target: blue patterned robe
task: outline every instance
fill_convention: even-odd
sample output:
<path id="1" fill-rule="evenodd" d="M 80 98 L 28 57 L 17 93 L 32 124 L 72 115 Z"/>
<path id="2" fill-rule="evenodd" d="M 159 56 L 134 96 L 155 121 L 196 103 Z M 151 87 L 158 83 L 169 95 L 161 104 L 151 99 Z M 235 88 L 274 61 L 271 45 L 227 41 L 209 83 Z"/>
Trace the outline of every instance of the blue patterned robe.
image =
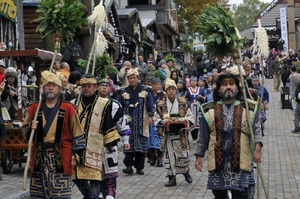
<path id="1" fill-rule="evenodd" d="M 129 118 L 128 123 L 132 132 L 129 138 L 130 149 L 123 152 L 125 153 L 138 152 L 147 153 L 148 148 L 149 126 L 149 117 L 154 115 L 154 110 L 155 110 L 152 92 L 150 88 L 146 86 L 139 85 L 134 89 L 130 86 L 120 89 L 116 97 L 121 104 L 124 108 L 125 117 Z"/>

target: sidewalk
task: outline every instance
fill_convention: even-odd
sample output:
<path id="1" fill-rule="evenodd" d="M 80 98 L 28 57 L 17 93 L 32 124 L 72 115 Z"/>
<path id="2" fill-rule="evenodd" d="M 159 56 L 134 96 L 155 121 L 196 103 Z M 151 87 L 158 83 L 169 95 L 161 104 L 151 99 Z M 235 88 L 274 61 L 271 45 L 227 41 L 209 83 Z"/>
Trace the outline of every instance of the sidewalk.
<path id="1" fill-rule="evenodd" d="M 300 134 L 292 134 L 293 127 L 293 111 L 289 109 L 281 109 L 280 96 L 280 92 L 273 92 L 273 79 L 265 79 L 265 87 L 269 90 L 270 98 L 269 109 L 267 113 L 268 119 L 265 126 L 265 135 L 263 139 L 264 144 L 263 151 L 263 159 L 261 165 L 265 181 L 269 190 L 269 195 L 271 199 L 300 199 L 300 192 Z M 212 199 L 213 195 L 210 190 L 206 190 L 206 182 L 208 174 L 206 169 L 207 161 L 204 162 L 205 167 L 204 172 L 197 172 L 194 167 L 195 158 L 193 155 L 190 164 L 191 174 L 193 178 L 193 183 L 189 184 L 185 181 L 183 175 L 177 175 L 177 186 L 167 188 L 163 186 L 167 180 L 164 168 L 151 167 L 149 163 L 145 162 L 145 175 L 127 175 L 122 173 L 123 165 L 122 160 L 124 156 L 120 152 L 119 163 L 119 173 L 116 198 L 121 199 L 200 199 Z M 27 181 L 27 192 L 22 191 L 22 180 L 24 165 L 21 169 L 15 164 L 10 174 L 6 175 L 3 174 L 3 181 L 0 181 L 0 198 L 7 199 L 24 198 L 28 197 L 29 177 Z M 75 185 L 73 190 L 72 199 L 81 199 L 83 198 Z M 260 199 L 265 198 L 261 182 L 260 184 Z M 193 146 L 190 154 L 193 154 L 194 148 Z M 1 174 L 3 169 L 0 169 Z"/>

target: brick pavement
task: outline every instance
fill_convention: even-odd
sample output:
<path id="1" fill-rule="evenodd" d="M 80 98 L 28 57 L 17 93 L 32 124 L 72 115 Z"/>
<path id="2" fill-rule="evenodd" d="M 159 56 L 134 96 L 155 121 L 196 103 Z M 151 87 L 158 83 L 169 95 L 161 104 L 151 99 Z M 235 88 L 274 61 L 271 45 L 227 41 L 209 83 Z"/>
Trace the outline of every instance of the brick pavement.
<path id="1" fill-rule="evenodd" d="M 281 109 L 280 98 L 280 92 L 273 92 L 272 83 L 272 79 L 266 79 L 266 86 L 270 94 L 270 101 L 268 113 L 268 121 L 266 122 L 263 152 L 263 160 L 261 165 L 266 183 L 269 190 L 270 199 L 300 199 L 300 195 L 299 191 L 300 185 L 300 157 L 299 148 L 300 134 L 292 134 L 291 131 L 293 128 L 293 111 L 289 109 Z M 145 175 L 142 176 L 135 174 L 129 176 L 122 173 L 123 166 L 122 162 L 123 154 L 120 152 L 120 161 L 117 194 L 117 199 L 159 199 L 163 198 L 176 199 L 209 199 L 213 198 L 211 191 L 206 189 L 207 172 L 206 167 L 207 161 L 204 162 L 205 168 L 204 173 L 197 172 L 194 168 L 195 157 L 192 157 L 191 166 L 191 174 L 193 178 L 193 184 L 186 183 L 182 175 L 177 176 L 177 186 L 168 188 L 163 186 L 166 181 L 164 168 L 151 167 L 149 163 L 145 163 Z M 0 181 L 0 198 L 7 199 L 24 198 L 28 197 L 28 192 L 22 192 L 22 178 L 24 165 L 20 169 L 15 164 L 10 175 L 3 175 L 3 181 Z M 73 190 L 72 198 L 77 199 L 83 198 L 75 186 Z M 260 198 L 265 198 L 262 187 L 260 182 Z M 193 147 L 191 152 L 193 154 Z M 2 174 L 2 168 L 0 171 Z"/>

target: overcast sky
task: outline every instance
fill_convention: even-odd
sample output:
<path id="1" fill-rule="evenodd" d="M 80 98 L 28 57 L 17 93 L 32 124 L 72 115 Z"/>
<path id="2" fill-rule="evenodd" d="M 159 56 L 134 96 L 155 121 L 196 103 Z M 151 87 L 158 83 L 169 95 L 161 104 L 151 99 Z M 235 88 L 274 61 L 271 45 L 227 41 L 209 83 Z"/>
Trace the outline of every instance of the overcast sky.
<path id="1" fill-rule="evenodd" d="M 243 2 L 243 0 L 229 0 L 229 4 L 239 4 Z M 261 1 L 270 3 L 271 2 L 274 0 L 261 0 Z"/>

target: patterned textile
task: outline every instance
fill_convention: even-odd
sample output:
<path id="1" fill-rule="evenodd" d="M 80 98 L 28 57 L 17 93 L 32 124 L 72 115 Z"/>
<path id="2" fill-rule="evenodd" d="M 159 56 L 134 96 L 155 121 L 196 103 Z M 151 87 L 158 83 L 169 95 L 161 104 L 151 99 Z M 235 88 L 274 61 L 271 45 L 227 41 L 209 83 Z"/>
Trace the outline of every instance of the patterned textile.
<path id="1" fill-rule="evenodd" d="M 242 111 L 235 107 L 234 103 L 229 106 L 225 104 L 220 106 L 216 106 L 215 111 L 215 118 L 220 117 L 223 121 L 222 128 L 224 132 L 220 133 L 222 142 L 222 149 L 224 153 L 223 157 L 225 157 L 224 161 L 224 165 L 222 170 L 213 171 L 209 172 L 207 187 L 208 189 L 217 190 L 226 190 L 231 189 L 241 191 L 249 187 L 250 181 L 251 172 L 236 169 L 232 167 L 232 162 L 234 158 L 232 151 L 235 147 L 233 142 L 234 130 L 239 123 L 236 119 L 235 113 Z M 217 130 L 219 128 L 217 123 L 216 126 Z M 216 122 L 220 119 L 216 119 Z M 218 153 L 215 154 L 218 156 Z"/>
<path id="2" fill-rule="evenodd" d="M 240 104 L 235 106 L 228 109 L 226 104 L 222 104 L 216 103 L 215 106 L 215 112 L 216 134 L 216 144 L 215 148 L 216 160 L 216 165 L 217 169 L 222 168 L 224 163 L 224 156 L 228 162 L 231 155 L 231 163 L 234 170 L 238 170 L 239 168 L 240 141 L 240 137 L 242 117 L 243 110 Z M 227 131 L 231 123 L 232 125 L 232 131 Z M 229 146 L 223 150 L 226 145 Z M 226 118 L 224 122 L 223 118 Z"/>
<path id="3" fill-rule="evenodd" d="M 104 172 L 103 173 L 103 179 L 107 179 L 114 178 L 118 177 L 118 150 L 117 146 L 115 146 L 111 149 L 115 152 L 109 153 L 108 152 L 108 151 L 105 147 L 104 157 L 104 161 L 103 168 Z"/>
<path id="4" fill-rule="evenodd" d="M 162 139 L 160 135 L 158 135 L 157 128 L 154 124 L 151 124 L 150 127 L 149 132 L 148 147 L 149 148 L 160 149 L 161 145 L 161 143 Z"/>
<path id="5" fill-rule="evenodd" d="M 101 192 L 103 196 L 103 198 L 106 198 L 106 196 L 111 196 L 115 197 L 116 194 L 117 182 L 116 178 L 112 178 L 110 179 L 106 179 L 102 181 L 101 182 Z"/>
<path id="6" fill-rule="evenodd" d="M 45 199 L 43 198 L 56 199 L 71 199 L 71 177 L 72 176 L 60 173 L 56 173 L 55 157 L 53 149 L 49 150 L 43 150 L 43 157 L 41 163 L 41 172 L 33 172 L 31 176 L 30 189 L 30 197 L 35 199 L 38 198 Z"/>
<path id="7" fill-rule="evenodd" d="M 230 162 L 229 162 L 225 160 L 225 164 L 223 168 L 225 168 L 223 170 L 216 172 L 209 172 L 207 186 L 208 189 L 217 190 L 227 190 L 231 189 L 241 191 L 245 190 L 243 189 L 249 187 L 249 178 L 250 172 L 248 172 L 240 170 L 236 172 L 232 171 L 231 165 Z"/>
<path id="8" fill-rule="evenodd" d="M 153 97 L 151 93 L 151 89 L 145 86 L 138 85 L 134 90 L 131 86 L 118 90 L 120 91 L 117 96 L 117 100 L 121 103 L 124 108 L 124 112 L 126 117 L 130 118 L 128 122 L 132 132 L 132 134 L 129 138 L 130 149 L 123 152 L 128 153 L 136 152 L 147 153 L 148 148 L 149 126 L 149 116 L 154 116 L 154 104 Z"/>
<path id="9" fill-rule="evenodd" d="M 168 133 L 163 133 L 163 140 L 161 145 L 161 149 L 164 153 L 164 163 L 167 170 L 167 175 L 173 175 L 186 173 L 189 169 L 189 165 L 190 159 L 189 150 L 184 149 L 182 140 L 181 133 L 179 133 L 181 129 L 179 128 L 174 131 L 170 129 L 172 132 L 172 134 Z M 168 98 L 165 100 L 161 100 L 158 104 L 157 110 L 157 114 L 155 114 L 154 121 L 156 125 L 164 119 L 164 115 L 179 114 L 181 118 L 185 118 L 193 123 L 194 119 L 193 115 L 191 111 L 187 106 L 186 99 L 178 97 L 172 103 Z"/>
<path id="10" fill-rule="evenodd" d="M 171 135 L 167 135 L 166 144 L 166 150 L 164 150 L 164 161 L 165 167 L 167 170 L 167 176 L 173 175 L 186 173 L 189 169 L 190 155 L 189 150 L 182 150 L 182 146 L 181 137 L 180 135 L 176 135 L 172 136 Z"/>

